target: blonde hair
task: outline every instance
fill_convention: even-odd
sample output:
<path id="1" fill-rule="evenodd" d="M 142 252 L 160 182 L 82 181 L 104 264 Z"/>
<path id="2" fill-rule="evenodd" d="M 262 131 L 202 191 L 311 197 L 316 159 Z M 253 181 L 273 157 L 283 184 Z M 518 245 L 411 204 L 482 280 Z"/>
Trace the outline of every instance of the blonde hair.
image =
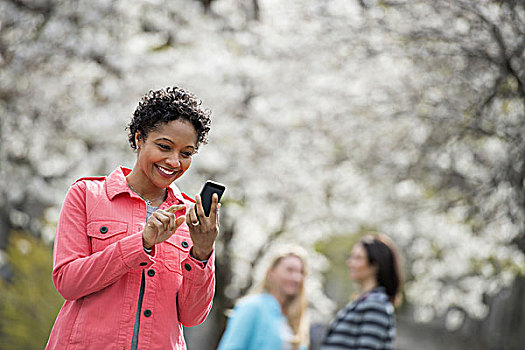
<path id="1" fill-rule="evenodd" d="M 301 345 L 309 343 L 309 321 L 307 315 L 308 300 L 306 294 L 305 288 L 306 268 L 306 251 L 299 246 L 282 246 L 274 250 L 271 258 L 269 267 L 266 271 L 265 277 L 262 283 L 262 291 L 269 293 L 273 292 L 273 282 L 271 281 L 270 274 L 284 258 L 292 256 L 299 258 L 303 266 L 302 270 L 303 276 L 299 293 L 291 299 L 291 300 L 283 310 L 285 316 L 294 335 L 292 342 L 294 349 L 298 349 Z"/>

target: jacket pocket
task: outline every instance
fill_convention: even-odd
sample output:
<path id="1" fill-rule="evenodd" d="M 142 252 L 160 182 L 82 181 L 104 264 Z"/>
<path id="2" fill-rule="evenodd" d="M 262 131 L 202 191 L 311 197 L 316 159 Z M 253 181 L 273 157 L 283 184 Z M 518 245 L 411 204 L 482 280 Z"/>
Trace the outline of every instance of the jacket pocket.
<path id="1" fill-rule="evenodd" d="M 192 244 L 190 237 L 174 234 L 170 239 L 165 241 L 163 252 L 163 260 L 164 264 L 168 270 L 172 272 L 176 272 L 182 275 L 181 267 L 181 263 L 189 254 L 190 248 Z"/>
<path id="2" fill-rule="evenodd" d="M 126 222 L 108 221 L 94 221 L 87 224 L 87 234 L 90 239 L 91 243 L 91 247 L 92 253 L 104 250 L 108 246 L 113 243 L 125 237 L 127 231 L 128 225 Z"/>

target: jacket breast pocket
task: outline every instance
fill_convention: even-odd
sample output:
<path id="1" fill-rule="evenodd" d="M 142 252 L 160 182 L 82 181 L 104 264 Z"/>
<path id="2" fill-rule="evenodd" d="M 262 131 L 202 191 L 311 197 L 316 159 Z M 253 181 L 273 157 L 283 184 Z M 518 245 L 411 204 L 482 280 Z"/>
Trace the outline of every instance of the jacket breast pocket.
<path id="1" fill-rule="evenodd" d="M 163 247 L 163 254 L 162 259 L 166 267 L 169 271 L 179 273 L 177 274 L 182 274 L 181 266 L 181 262 L 189 255 L 189 251 L 191 246 L 191 239 L 188 237 L 175 234 L 168 240 L 164 242 Z"/>
<path id="2" fill-rule="evenodd" d="M 126 222 L 108 221 L 94 221 L 87 224 L 87 235 L 89 236 L 91 244 L 91 249 L 92 253 L 104 250 L 108 246 L 113 243 L 125 237 L 127 232 L 128 225 Z"/>

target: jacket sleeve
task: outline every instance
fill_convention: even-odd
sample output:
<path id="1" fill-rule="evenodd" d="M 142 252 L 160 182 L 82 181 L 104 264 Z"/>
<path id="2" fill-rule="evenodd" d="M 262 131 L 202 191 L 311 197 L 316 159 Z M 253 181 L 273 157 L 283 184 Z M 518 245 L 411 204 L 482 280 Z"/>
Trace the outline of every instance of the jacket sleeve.
<path id="1" fill-rule="evenodd" d="M 142 234 L 139 232 L 126 237 L 121 240 L 110 245 L 101 251 L 91 254 L 90 242 L 87 233 L 86 204 L 86 183 L 81 181 L 72 185 L 66 196 L 60 213 L 54 245 L 53 262 L 53 281 L 58 292 L 67 300 L 75 300 L 100 290 L 112 284 L 133 268 L 142 268 L 152 264 L 153 260 L 142 250 Z"/>
<path id="2" fill-rule="evenodd" d="M 231 316 L 228 321 L 227 326 L 219 345 L 218 350 L 239 350 L 250 349 L 250 341 L 253 337 L 253 332 L 257 326 L 257 322 L 258 312 L 255 304 L 251 303 L 241 303 L 236 306 L 233 311 Z"/>
<path id="3" fill-rule="evenodd" d="M 200 324 L 205 320 L 211 309 L 215 290 L 215 253 L 213 253 L 205 264 L 189 256 L 181 262 L 181 270 L 183 275 L 182 284 L 177 295 L 177 307 L 179 320 L 185 327 L 191 327 Z"/>

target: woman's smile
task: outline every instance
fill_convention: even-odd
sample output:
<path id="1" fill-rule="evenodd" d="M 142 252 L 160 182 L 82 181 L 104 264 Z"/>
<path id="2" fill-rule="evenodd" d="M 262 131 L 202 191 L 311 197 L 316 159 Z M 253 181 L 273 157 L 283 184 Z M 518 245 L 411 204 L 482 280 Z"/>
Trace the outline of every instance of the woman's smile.
<path id="1" fill-rule="evenodd" d="M 172 178 L 177 172 L 177 170 L 175 169 L 171 170 L 167 168 L 161 166 L 157 164 L 154 164 L 154 165 L 157 169 L 159 171 L 160 175 L 166 178 Z"/>

